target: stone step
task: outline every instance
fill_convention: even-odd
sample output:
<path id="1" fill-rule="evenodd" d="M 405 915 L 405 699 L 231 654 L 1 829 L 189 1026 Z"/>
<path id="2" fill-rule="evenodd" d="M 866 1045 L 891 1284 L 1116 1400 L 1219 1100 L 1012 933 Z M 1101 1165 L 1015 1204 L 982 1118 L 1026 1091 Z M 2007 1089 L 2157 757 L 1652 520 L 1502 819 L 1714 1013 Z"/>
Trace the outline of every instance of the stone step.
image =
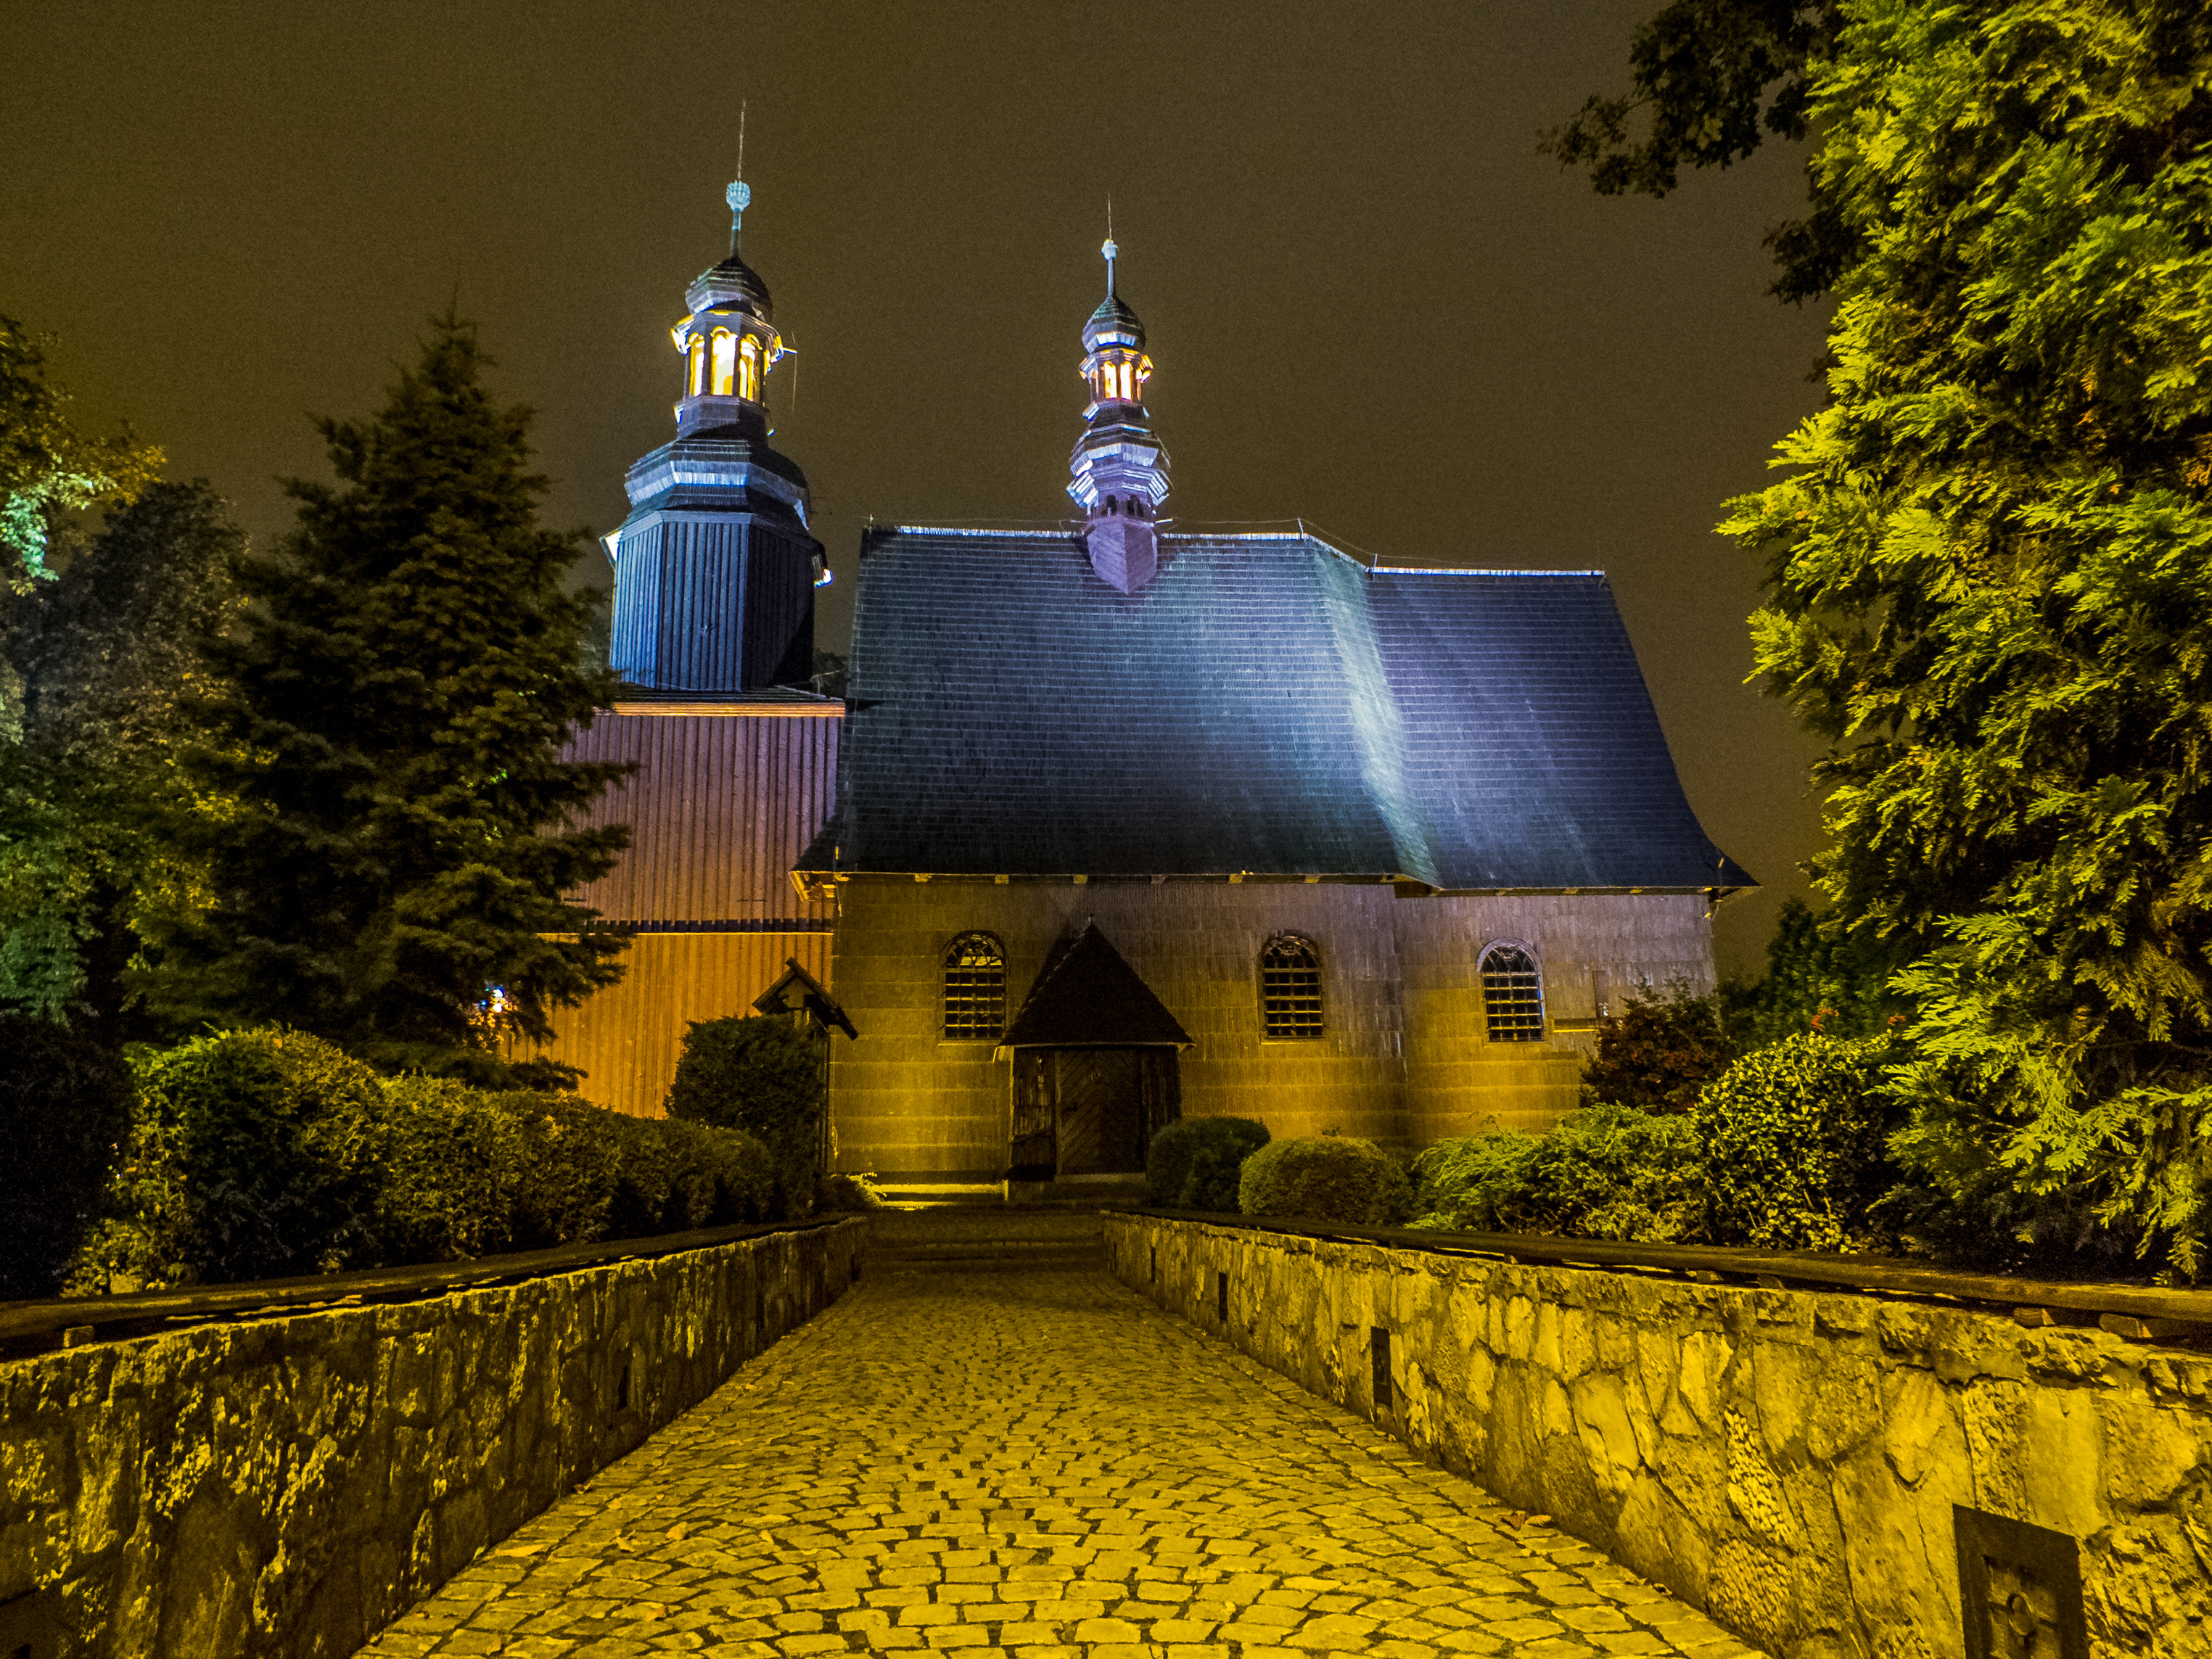
<path id="1" fill-rule="evenodd" d="M 879 1271 L 977 1271 L 997 1270 L 1066 1271 L 1100 1267 L 1105 1260 L 1103 1237 L 1094 1233 L 1087 1237 L 968 1237 L 954 1238 L 878 1238 L 870 1250 L 870 1265 Z"/>

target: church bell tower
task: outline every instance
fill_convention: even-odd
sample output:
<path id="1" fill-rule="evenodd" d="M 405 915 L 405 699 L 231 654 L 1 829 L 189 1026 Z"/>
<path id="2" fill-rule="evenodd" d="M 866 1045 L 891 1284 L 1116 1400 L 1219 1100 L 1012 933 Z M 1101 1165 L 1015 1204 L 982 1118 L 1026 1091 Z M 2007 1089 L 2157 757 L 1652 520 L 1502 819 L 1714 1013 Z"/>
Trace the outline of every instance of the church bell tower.
<path id="1" fill-rule="evenodd" d="M 616 564 L 611 665 L 628 684 L 648 690 L 725 693 L 805 683 L 812 672 L 814 586 L 827 579 L 823 548 L 808 530 L 810 493 L 801 469 L 771 447 L 763 383 L 786 348 L 774 325 L 769 288 L 740 256 L 742 216 L 751 191 L 741 179 L 726 191 L 732 218 L 728 257 L 701 275 L 685 292 L 687 313 L 671 332 L 683 368 L 675 439 L 637 460 L 625 478 L 632 511 L 607 542 Z"/>
<path id="2" fill-rule="evenodd" d="M 1109 235 L 1100 249 L 1107 263 L 1107 295 L 1081 331 L 1085 354 L 1079 368 L 1089 389 L 1085 429 L 1072 452 L 1070 495 L 1086 516 L 1082 539 L 1098 576 L 1125 594 L 1134 592 L 1152 580 L 1158 568 L 1158 511 L 1169 495 L 1168 457 L 1150 427 L 1142 394 L 1153 367 L 1145 353 L 1146 334 L 1137 316 L 1116 295 L 1117 246 Z"/>

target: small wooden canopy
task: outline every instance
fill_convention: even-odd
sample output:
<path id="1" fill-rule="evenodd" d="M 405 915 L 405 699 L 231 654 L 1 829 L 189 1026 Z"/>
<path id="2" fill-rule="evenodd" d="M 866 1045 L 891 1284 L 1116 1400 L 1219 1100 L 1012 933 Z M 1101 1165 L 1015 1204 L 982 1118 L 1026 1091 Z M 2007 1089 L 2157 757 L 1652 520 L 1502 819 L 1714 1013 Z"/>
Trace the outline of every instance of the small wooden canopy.
<path id="1" fill-rule="evenodd" d="M 1045 968 L 1000 1041 L 1001 1048 L 1091 1047 L 1189 1047 L 1192 1041 L 1171 1014 L 1092 922 Z"/>
<path id="2" fill-rule="evenodd" d="M 850 1038 L 857 1039 L 859 1033 L 845 1012 L 828 991 L 793 957 L 787 958 L 786 970 L 771 987 L 754 1000 L 752 1006 L 763 1015 L 805 1013 L 817 1027 L 825 1031 L 833 1028 L 841 1030 Z"/>

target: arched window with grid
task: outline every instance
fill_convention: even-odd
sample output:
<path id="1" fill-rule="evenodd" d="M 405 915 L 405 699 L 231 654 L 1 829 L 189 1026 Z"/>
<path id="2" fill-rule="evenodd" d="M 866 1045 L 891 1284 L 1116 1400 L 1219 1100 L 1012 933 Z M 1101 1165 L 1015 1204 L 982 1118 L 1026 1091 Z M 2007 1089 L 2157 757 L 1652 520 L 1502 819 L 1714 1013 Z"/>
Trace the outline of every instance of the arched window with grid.
<path id="1" fill-rule="evenodd" d="M 1261 952 L 1261 999 L 1264 1035 L 1270 1038 L 1310 1038 L 1322 1036 L 1323 1030 L 1322 979 L 1317 949 L 1311 941 L 1296 934 L 1283 933 L 1268 939 Z"/>
<path id="2" fill-rule="evenodd" d="M 944 1038 L 948 1041 L 995 1041 L 1002 1033 L 1005 1009 L 1005 960 L 1000 943 L 988 933 L 969 933 L 954 939 L 944 958 Z"/>
<path id="3" fill-rule="evenodd" d="M 1486 947 L 1480 959 L 1487 1039 L 1492 1042 L 1522 1042 L 1543 1040 L 1544 1017 L 1540 970 L 1531 953 L 1522 945 L 1498 942 Z"/>

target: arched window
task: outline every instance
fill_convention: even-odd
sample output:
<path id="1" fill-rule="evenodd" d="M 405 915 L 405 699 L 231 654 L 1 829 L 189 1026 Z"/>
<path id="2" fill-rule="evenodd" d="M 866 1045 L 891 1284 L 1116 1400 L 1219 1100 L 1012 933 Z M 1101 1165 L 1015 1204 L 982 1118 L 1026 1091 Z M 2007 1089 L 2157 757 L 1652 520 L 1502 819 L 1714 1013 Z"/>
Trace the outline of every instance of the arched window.
<path id="1" fill-rule="evenodd" d="M 1125 362 L 1119 365 L 1118 374 L 1120 399 L 1125 401 L 1133 401 L 1132 385 L 1132 365 Z"/>
<path id="2" fill-rule="evenodd" d="M 944 958 L 944 1039 L 950 1041 L 995 1041 L 1002 1032 L 1005 1010 L 1005 963 L 1002 948 L 995 939 L 986 933 L 970 932 L 954 939 Z"/>
<path id="3" fill-rule="evenodd" d="M 736 337 L 727 331 L 716 329 L 712 336 L 712 390 L 714 396 L 729 396 L 733 391 L 736 356 Z"/>
<path id="4" fill-rule="evenodd" d="M 690 338 L 688 349 L 688 395 L 696 397 L 703 392 L 705 383 L 707 342 L 704 336 L 694 334 Z"/>
<path id="5" fill-rule="evenodd" d="M 1543 1038 L 1544 1019 L 1540 970 L 1531 954 L 1522 946 L 1501 942 L 1486 946 L 1480 959 L 1487 1038 L 1492 1042 L 1539 1042 Z"/>
<path id="6" fill-rule="evenodd" d="M 740 346 L 740 363 L 737 396 L 756 402 L 760 401 L 760 371 L 758 343 L 751 336 L 745 336 Z"/>
<path id="7" fill-rule="evenodd" d="M 1317 949 L 1309 939 L 1285 933 L 1270 939 L 1261 951 L 1261 998 L 1264 1036 L 1272 1038 L 1321 1037 L 1323 1030 L 1322 983 Z"/>

